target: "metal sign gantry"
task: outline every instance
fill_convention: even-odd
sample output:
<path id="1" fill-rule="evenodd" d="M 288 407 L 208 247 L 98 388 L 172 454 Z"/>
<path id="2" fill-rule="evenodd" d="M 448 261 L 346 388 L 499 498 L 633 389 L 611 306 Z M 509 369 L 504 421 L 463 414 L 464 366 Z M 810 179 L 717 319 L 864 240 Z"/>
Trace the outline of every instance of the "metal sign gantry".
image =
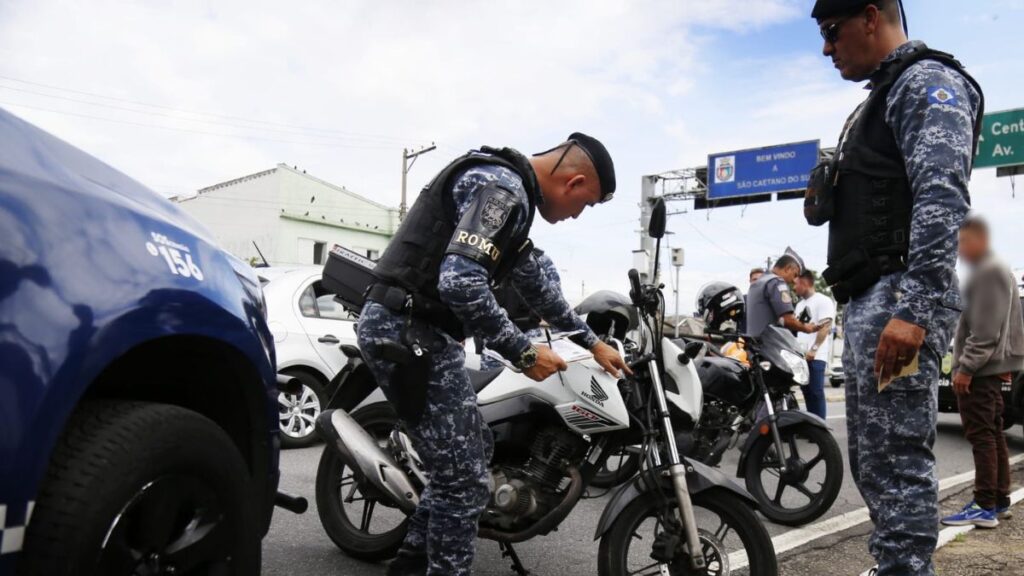
<path id="1" fill-rule="evenodd" d="M 708 209 L 765 202 L 772 200 L 772 194 L 712 200 L 707 199 L 708 166 L 695 167 L 668 171 L 659 174 L 642 176 L 640 211 L 640 248 L 634 251 L 634 266 L 641 274 L 643 282 L 656 281 L 659 271 L 653 270 L 654 241 L 647 233 L 653 202 L 660 197 L 667 202 L 694 200 L 694 209 Z M 775 193 L 776 200 L 803 198 L 804 190 Z M 836 148 L 825 148 L 820 150 L 820 161 L 832 160 Z M 669 213 L 669 215 L 684 213 L 685 209 Z"/>

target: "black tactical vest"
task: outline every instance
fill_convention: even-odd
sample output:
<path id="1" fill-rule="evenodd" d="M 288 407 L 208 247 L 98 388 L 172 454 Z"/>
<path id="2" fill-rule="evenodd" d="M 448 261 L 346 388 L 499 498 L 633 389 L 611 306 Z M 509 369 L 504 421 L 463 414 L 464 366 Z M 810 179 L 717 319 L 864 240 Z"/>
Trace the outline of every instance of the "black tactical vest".
<path id="1" fill-rule="evenodd" d="M 955 70 L 982 94 L 980 86 L 951 55 L 922 46 L 892 61 L 886 62 L 873 79 L 872 91 L 866 100 L 850 117 L 847 130 L 836 153 L 830 173 L 835 175 L 834 208 L 829 224 L 828 268 L 824 275 L 830 285 L 846 283 L 839 288 L 844 300 L 870 286 L 882 275 L 905 269 L 909 248 L 912 201 L 912 194 L 905 163 L 894 134 L 885 119 L 888 95 L 895 82 L 914 63 L 924 60 L 935 60 Z M 974 134 L 975 149 L 980 134 L 983 104 L 979 108 Z"/>
<path id="2" fill-rule="evenodd" d="M 490 279 L 495 286 L 515 267 L 522 252 L 529 253 L 528 236 L 534 215 L 539 187 L 532 167 L 523 155 L 510 148 L 496 149 L 483 146 L 480 152 L 471 152 L 457 159 L 440 172 L 422 191 L 376 266 L 374 273 L 382 284 L 401 287 L 414 295 L 436 303 L 440 302 L 438 287 L 440 266 L 458 223 L 452 189 L 456 179 L 469 169 L 481 165 L 498 165 L 510 169 L 522 178 L 529 202 L 527 224 L 521 232 L 510 240 L 507 246 L 500 247 L 500 263 Z"/>

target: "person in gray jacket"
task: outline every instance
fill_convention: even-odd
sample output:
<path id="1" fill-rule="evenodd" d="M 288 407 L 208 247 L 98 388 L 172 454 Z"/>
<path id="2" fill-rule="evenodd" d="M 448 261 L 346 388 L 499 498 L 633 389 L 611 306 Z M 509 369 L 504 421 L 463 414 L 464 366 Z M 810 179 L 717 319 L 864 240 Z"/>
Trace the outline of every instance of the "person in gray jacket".
<path id="1" fill-rule="evenodd" d="M 999 518 L 1008 519 L 1010 478 L 1007 446 L 1002 426 L 1003 400 L 1001 390 L 1004 382 L 1011 381 L 1013 373 L 1024 369 L 1024 325 L 1017 283 L 1010 269 L 990 251 L 988 225 L 978 216 L 969 216 L 960 227 L 959 252 L 961 260 L 970 267 L 970 277 L 965 287 L 966 307 L 959 321 L 954 341 L 953 370 L 953 386 L 956 393 L 965 435 L 972 445 L 976 470 L 974 500 L 957 513 L 942 519 L 942 523 L 948 525 L 974 525 L 986 528 L 996 528 Z"/>

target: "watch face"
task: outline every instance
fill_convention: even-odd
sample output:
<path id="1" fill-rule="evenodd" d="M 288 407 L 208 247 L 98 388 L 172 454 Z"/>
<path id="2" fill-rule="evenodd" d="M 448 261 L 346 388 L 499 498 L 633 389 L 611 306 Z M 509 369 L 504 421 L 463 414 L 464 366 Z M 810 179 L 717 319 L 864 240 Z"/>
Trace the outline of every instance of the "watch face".
<path id="1" fill-rule="evenodd" d="M 532 347 L 522 353 L 520 363 L 523 368 L 530 368 L 536 364 L 538 355 L 536 350 Z"/>

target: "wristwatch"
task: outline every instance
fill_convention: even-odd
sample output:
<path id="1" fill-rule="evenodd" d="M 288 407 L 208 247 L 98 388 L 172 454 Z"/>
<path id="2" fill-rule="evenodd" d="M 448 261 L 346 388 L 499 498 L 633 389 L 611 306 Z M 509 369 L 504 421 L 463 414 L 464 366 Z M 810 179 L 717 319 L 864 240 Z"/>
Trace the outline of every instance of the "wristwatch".
<path id="1" fill-rule="evenodd" d="M 817 352 L 819 348 L 820 347 L 816 344 L 814 345 L 812 345 L 810 349 L 813 352 Z"/>
<path id="2" fill-rule="evenodd" d="M 536 365 L 538 358 L 538 353 L 536 347 L 531 344 L 527 349 L 522 352 L 519 359 L 515 364 L 518 369 L 523 370 L 527 370 Z"/>

